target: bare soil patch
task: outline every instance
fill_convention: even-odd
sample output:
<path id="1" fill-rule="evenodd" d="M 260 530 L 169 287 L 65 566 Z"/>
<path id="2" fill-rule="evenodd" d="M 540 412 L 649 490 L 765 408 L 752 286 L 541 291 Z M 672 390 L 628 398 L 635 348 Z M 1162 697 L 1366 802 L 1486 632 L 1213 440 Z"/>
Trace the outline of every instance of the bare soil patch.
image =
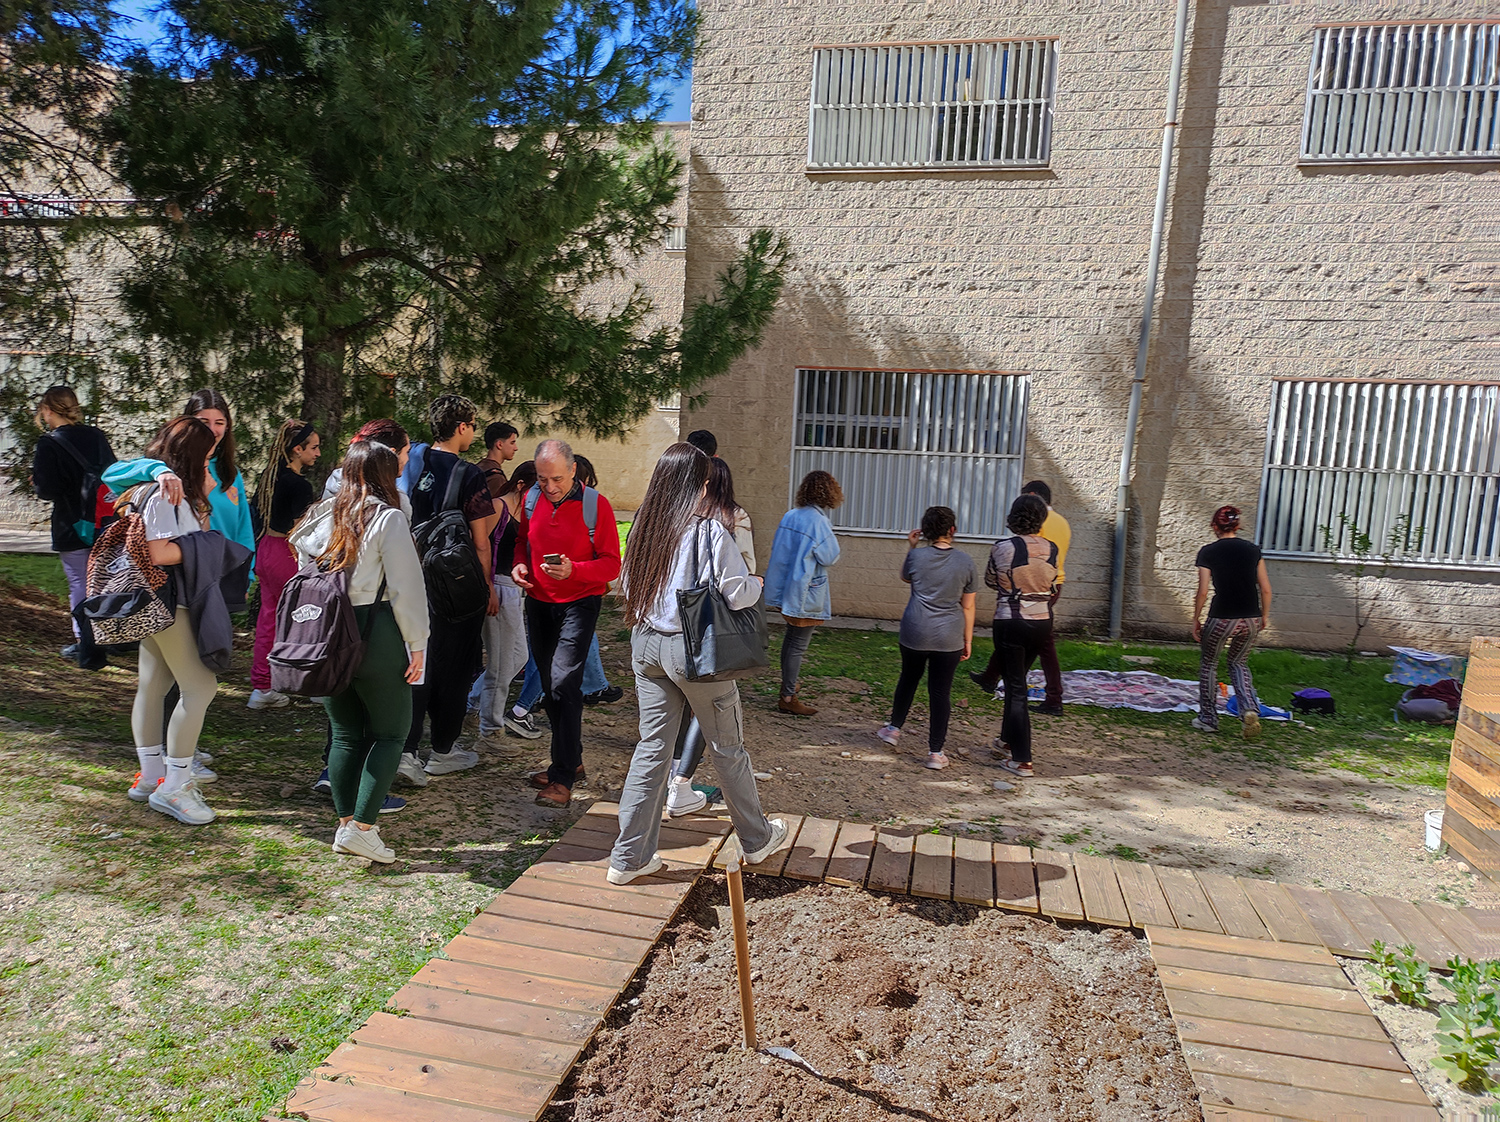
<path id="1" fill-rule="evenodd" d="M 1028 917 L 936 901 L 880 897 L 854 890 L 749 877 L 746 885 L 760 1042 L 795 1049 L 821 1076 L 743 1048 L 727 893 L 722 876 L 704 877 L 544 1117 L 545 1122 L 756 1122 L 760 1120 L 870 1122 L 904 1118 L 941 1122 L 1019 1118 L 1131 1120 L 1202 1118 L 1198 1099 L 1144 941 L 1125 931 L 1062 926 Z"/>

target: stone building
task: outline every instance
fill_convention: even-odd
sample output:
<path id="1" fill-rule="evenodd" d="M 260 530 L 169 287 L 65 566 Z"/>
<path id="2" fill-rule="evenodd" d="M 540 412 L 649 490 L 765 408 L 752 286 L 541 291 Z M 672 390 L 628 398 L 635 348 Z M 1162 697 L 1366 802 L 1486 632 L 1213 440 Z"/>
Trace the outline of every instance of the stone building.
<path id="1" fill-rule="evenodd" d="M 979 559 L 1022 480 L 1043 477 L 1074 528 L 1059 626 L 1102 631 L 1106 623 L 1117 483 L 1153 215 L 1176 5 L 1169 0 L 698 0 L 704 38 L 694 69 L 686 278 L 688 299 L 703 295 L 756 226 L 785 231 L 796 253 L 781 305 L 761 347 L 739 360 L 681 425 L 714 429 L 765 551 L 798 477 L 815 465 L 839 474 L 850 499 L 837 516 L 844 553 L 832 581 L 837 614 L 896 618 L 903 607 L 902 536 L 929 503 L 953 505 Z M 1450 649 L 1500 629 L 1500 7 L 1487 0 L 1196 0 L 1192 3 L 1157 307 L 1131 489 L 1124 613 L 1126 635 L 1186 637 L 1197 553 L 1219 504 L 1242 507 L 1246 533 L 1266 545 L 1276 594 L 1271 642 L 1305 648 L 1341 648 L 1351 636 L 1357 531 L 1395 549 L 1398 563 L 1363 582 L 1376 611 L 1361 646 L 1387 641 Z"/>

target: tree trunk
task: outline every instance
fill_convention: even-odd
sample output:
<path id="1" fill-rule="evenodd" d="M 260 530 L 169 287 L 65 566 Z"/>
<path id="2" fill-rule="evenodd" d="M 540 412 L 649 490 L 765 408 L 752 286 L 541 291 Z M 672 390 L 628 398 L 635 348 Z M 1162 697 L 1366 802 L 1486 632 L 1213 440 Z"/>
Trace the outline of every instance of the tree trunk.
<path id="1" fill-rule="evenodd" d="M 303 364 L 303 420 L 312 421 L 330 452 L 340 444 L 343 407 L 343 384 L 346 344 L 342 334 L 336 332 L 313 340 L 304 334 L 302 350 Z"/>

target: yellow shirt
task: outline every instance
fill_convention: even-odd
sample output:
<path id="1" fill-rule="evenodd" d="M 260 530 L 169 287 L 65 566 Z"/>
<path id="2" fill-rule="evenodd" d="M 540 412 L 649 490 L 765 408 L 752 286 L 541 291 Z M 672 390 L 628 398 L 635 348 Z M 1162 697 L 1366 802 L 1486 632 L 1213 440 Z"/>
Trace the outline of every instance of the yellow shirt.
<path id="1" fill-rule="evenodd" d="M 1071 527 L 1065 518 L 1049 507 L 1047 517 L 1040 531 L 1040 536 L 1056 545 L 1058 550 L 1057 567 L 1057 583 L 1062 583 L 1065 579 L 1065 561 L 1071 538 Z"/>

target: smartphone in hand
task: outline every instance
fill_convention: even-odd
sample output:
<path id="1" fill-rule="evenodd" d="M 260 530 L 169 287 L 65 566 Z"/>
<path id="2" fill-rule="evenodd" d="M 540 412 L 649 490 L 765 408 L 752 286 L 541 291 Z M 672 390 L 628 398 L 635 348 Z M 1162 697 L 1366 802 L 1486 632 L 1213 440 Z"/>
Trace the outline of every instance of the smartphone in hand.
<path id="1" fill-rule="evenodd" d="M 562 561 L 562 555 L 554 553 L 544 554 L 544 564 L 555 567 L 561 565 Z"/>

